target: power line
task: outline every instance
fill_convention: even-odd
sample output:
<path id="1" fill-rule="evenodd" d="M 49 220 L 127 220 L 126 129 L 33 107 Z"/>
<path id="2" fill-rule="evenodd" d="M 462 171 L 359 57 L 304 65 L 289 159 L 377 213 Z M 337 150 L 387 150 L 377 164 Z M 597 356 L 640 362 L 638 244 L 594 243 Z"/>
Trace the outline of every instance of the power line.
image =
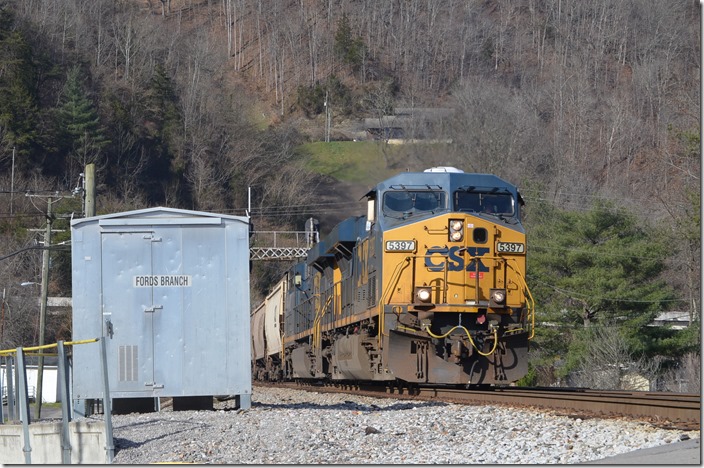
<path id="1" fill-rule="evenodd" d="M 0 213 L 0 219 L 24 218 L 31 218 L 40 217 L 44 218 L 45 216 L 44 214 L 38 213 L 34 214 L 30 213 Z"/>
<path id="2" fill-rule="evenodd" d="M 58 191 L 54 189 L 39 190 L 33 189 L 27 189 L 23 190 L 0 190 L 0 194 L 13 194 L 30 195 L 28 194 L 44 195 L 57 194 Z"/>
<path id="3" fill-rule="evenodd" d="M 538 246 L 530 246 L 530 250 L 548 250 L 562 252 L 570 252 L 586 254 L 591 256 L 612 257 L 616 257 L 630 259 L 637 259 L 648 260 L 654 258 L 651 256 L 644 256 L 628 255 L 613 253 L 596 251 L 580 249 L 576 248 L 560 247 Z"/>
<path id="4" fill-rule="evenodd" d="M 547 190 L 529 189 L 525 189 L 520 192 L 527 202 L 532 198 L 527 194 L 537 194 L 531 199 L 546 202 L 553 204 L 556 197 L 572 197 L 580 199 L 602 200 L 617 203 L 621 203 L 625 201 L 638 205 L 645 206 L 649 206 L 653 203 L 653 198 L 646 198 L 642 199 L 627 197 L 611 197 L 603 195 L 584 194 L 573 192 L 568 192 L 562 191 L 554 192 Z M 560 203 L 561 206 L 568 205 L 588 209 L 592 205 L 585 203 L 581 203 L 577 201 L 568 201 Z M 686 207 L 690 205 L 678 202 L 672 202 L 673 205 L 680 207 Z"/>
<path id="5" fill-rule="evenodd" d="M 537 279 L 531 275 L 527 275 L 527 278 L 535 283 L 539 283 L 565 296 L 573 298 L 580 298 L 596 300 L 601 300 L 613 302 L 632 303 L 670 303 L 689 302 L 685 299 L 650 300 L 641 300 L 618 298 L 611 298 L 603 296 L 595 296 L 590 294 L 580 293 L 558 287 Z"/>

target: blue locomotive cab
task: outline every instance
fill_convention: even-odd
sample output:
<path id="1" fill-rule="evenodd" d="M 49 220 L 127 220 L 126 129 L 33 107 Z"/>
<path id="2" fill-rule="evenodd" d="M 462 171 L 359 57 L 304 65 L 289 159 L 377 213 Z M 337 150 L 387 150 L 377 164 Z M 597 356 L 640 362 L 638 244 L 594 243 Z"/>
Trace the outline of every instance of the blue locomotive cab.
<path id="1" fill-rule="evenodd" d="M 509 190 L 492 188 L 462 187 L 454 192 L 453 201 L 453 211 L 458 212 L 489 215 L 505 220 L 510 219 L 515 220 L 519 219 L 522 200 L 519 193 L 516 198 Z"/>
<path id="2" fill-rule="evenodd" d="M 404 220 L 411 218 L 417 218 L 423 216 L 431 216 L 447 210 L 447 195 L 445 191 L 439 189 L 418 189 L 405 187 L 397 189 L 393 187 L 383 194 L 382 207 L 382 213 L 385 218 L 392 220 Z M 390 224 L 396 224 L 391 220 Z"/>

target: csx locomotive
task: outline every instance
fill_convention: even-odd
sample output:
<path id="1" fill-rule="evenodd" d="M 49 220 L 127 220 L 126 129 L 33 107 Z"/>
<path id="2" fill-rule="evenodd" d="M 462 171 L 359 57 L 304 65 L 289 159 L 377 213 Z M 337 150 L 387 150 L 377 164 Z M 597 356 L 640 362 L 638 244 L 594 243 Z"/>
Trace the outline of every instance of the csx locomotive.
<path id="1" fill-rule="evenodd" d="M 399 174 L 383 182 L 367 193 L 367 215 L 348 218 L 333 228 L 329 235 L 312 246 L 305 261 L 295 264 L 251 316 L 254 379 L 270 380 L 325 379 L 340 381 L 403 381 L 414 384 L 502 385 L 514 382 L 526 374 L 528 345 L 534 331 L 534 303 L 525 279 L 526 263 L 526 237 L 521 221 L 522 197 L 515 186 L 493 175 L 468 173 L 451 167 L 434 167 L 423 172 Z"/>

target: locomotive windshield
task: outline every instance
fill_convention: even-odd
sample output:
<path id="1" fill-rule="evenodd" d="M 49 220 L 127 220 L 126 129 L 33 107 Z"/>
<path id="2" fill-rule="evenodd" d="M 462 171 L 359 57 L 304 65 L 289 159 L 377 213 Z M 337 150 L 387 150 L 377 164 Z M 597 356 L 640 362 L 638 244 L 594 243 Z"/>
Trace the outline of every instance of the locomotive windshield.
<path id="1" fill-rule="evenodd" d="M 405 191 L 387 191 L 383 197 L 383 206 L 382 210 L 384 215 L 393 218 L 403 219 L 413 215 L 422 214 L 426 212 L 432 213 L 445 208 L 446 204 L 446 194 L 442 191 L 421 190 L 415 191 Z"/>
<path id="2" fill-rule="evenodd" d="M 454 211 L 466 212 L 483 213 L 498 215 L 512 216 L 515 214 L 514 201 L 511 193 L 468 191 L 457 191 L 455 194 L 455 204 Z"/>

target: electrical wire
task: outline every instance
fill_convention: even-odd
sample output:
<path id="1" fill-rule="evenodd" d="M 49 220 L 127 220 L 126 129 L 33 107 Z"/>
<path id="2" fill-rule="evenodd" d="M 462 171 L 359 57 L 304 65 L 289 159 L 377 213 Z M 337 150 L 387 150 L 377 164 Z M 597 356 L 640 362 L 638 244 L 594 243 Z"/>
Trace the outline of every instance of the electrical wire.
<path id="1" fill-rule="evenodd" d="M 630 303 L 644 303 L 648 304 L 659 303 L 673 303 L 688 302 L 688 299 L 674 299 L 652 300 L 639 300 L 619 298 L 611 298 L 604 296 L 595 296 L 590 294 L 580 293 L 574 291 L 563 289 L 537 279 L 531 275 L 527 275 L 532 282 L 541 284 L 565 296 L 573 298 L 581 298 L 593 300 L 601 300 L 613 302 Z"/>
<path id="2" fill-rule="evenodd" d="M 623 258 L 630 259 L 642 259 L 646 260 L 654 258 L 651 256 L 644 256 L 628 255 L 604 252 L 594 251 L 575 248 L 561 247 L 538 246 L 532 245 L 530 250 L 545 250 L 561 252 L 568 252 L 581 253 L 586 254 L 590 256 L 613 257 Z"/>
<path id="3" fill-rule="evenodd" d="M 651 198 L 642 199 L 625 197 L 611 197 L 603 195 L 585 194 L 561 191 L 555 192 L 547 190 L 529 189 L 522 189 L 521 194 L 526 201 L 530 199 L 552 203 L 556 197 L 572 197 L 580 199 L 602 200 L 616 203 L 629 202 L 635 205 L 644 206 L 649 206 L 652 202 Z M 569 202 L 565 203 L 589 209 L 593 206 L 590 204 L 579 204 L 575 201 Z M 674 202 L 672 204 L 677 206 L 684 207 L 688 206 L 686 203 Z M 531 198 L 530 194 L 536 195 Z"/>

